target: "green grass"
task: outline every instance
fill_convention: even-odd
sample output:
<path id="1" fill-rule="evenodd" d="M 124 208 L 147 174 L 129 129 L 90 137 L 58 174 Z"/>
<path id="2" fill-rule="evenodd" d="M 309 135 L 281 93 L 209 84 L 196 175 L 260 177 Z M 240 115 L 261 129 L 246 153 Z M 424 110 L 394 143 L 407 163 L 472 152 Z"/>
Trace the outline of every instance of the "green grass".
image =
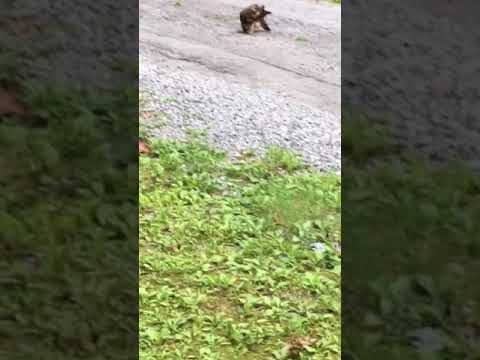
<path id="1" fill-rule="evenodd" d="M 403 153 L 397 148 L 389 145 L 385 131 L 371 126 L 367 119 L 349 115 L 343 118 L 342 131 L 346 137 L 342 154 L 351 158 L 353 164 L 343 169 L 343 208 L 342 217 L 344 253 L 342 258 L 345 299 L 354 306 L 342 309 L 344 329 L 350 329 L 344 333 L 343 350 L 359 359 L 452 359 L 477 358 L 480 353 L 478 347 L 465 339 L 461 334 L 478 326 L 480 310 L 477 300 L 480 293 L 474 286 L 480 267 L 475 259 L 480 249 L 478 218 L 480 214 L 480 181 L 477 175 L 457 163 L 433 168 L 417 154 Z M 433 327 L 446 335 L 445 349 L 439 353 L 420 354 L 409 344 L 406 333 L 422 327 Z M 386 162 L 368 170 L 366 166 L 372 158 L 389 159 L 403 159 L 401 164 Z"/>
<path id="2" fill-rule="evenodd" d="M 30 83 L 12 77 L 1 79 L 2 86 L 10 88 L 29 115 L 1 115 L 0 130 L 0 143 L 2 147 L 0 182 L 2 189 L 0 197 L 0 261 L 2 290 L 0 297 L 1 344 L 0 358 L 70 359 L 94 358 L 101 352 L 104 359 L 125 359 L 136 345 L 137 320 L 134 309 L 137 305 L 136 203 L 137 147 L 135 141 L 137 129 L 136 94 L 125 90 L 100 95 L 81 91 L 35 86 Z"/>
<path id="3" fill-rule="evenodd" d="M 140 158 L 140 354 L 141 360 L 202 359 L 241 360 L 286 359 L 289 352 L 287 347 L 295 338 L 302 337 L 315 340 L 300 353 L 303 359 L 340 359 L 340 255 L 337 249 L 340 242 L 340 179 L 334 175 L 323 175 L 305 168 L 295 156 L 274 147 L 263 160 L 248 160 L 241 164 L 234 164 L 225 159 L 224 155 L 207 147 L 198 138 L 184 144 L 168 141 L 150 142 L 152 154 Z M 313 242 L 327 243 L 327 250 L 320 255 L 309 248 Z"/>
<path id="4" fill-rule="evenodd" d="M 295 39 L 296 42 L 308 42 L 308 39 L 306 37 L 302 36 L 297 36 Z"/>
<path id="5" fill-rule="evenodd" d="M 384 156 L 394 153 L 395 147 L 386 142 L 387 135 L 384 127 L 377 125 L 373 125 L 365 116 L 354 114 L 348 111 L 344 111 L 342 115 L 342 150 L 348 155 L 348 159 L 360 165 L 367 160 Z"/>

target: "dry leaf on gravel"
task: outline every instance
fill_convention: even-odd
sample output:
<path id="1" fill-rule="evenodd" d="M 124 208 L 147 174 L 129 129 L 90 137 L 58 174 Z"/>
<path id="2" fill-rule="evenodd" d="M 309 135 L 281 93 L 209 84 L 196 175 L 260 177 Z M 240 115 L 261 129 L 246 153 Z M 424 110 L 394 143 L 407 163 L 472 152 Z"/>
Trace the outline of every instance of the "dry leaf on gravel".
<path id="1" fill-rule="evenodd" d="M 149 154 L 151 151 L 149 147 L 144 142 L 140 141 L 139 144 L 139 152 L 145 154 Z"/>

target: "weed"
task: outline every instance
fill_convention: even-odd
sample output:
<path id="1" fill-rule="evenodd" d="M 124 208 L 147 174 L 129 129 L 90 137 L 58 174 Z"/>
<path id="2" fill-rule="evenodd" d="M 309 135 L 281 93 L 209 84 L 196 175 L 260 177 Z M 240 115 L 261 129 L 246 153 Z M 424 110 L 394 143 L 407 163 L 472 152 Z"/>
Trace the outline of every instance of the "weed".
<path id="1" fill-rule="evenodd" d="M 353 128 L 343 127 L 347 146 L 343 156 L 355 155 L 352 165 L 343 169 L 343 183 L 342 240 L 348 255 L 343 257 L 343 290 L 349 294 L 342 313 L 342 322 L 348 331 L 344 333 L 343 351 L 359 358 L 380 359 L 424 359 L 423 354 L 417 351 L 407 334 L 416 329 L 432 328 L 444 334 L 443 351 L 428 355 L 436 359 L 461 359 L 478 351 L 473 342 L 461 334 L 473 329 L 471 318 L 479 319 L 478 305 L 479 291 L 468 285 L 474 283 L 479 268 L 475 258 L 480 247 L 477 234 L 480 230 L 477 220 L 479 213 L 480 182 L 476 174 L 461 166 L 450 163 L 436 168 L 421 160 L 419 156 L 404 155 L 388 145 L 387 139 L 380 136 L 378 131 L 369 132 L 370 127 L 367 118 L 354 119 L 349 117 L 349 123 Z M 401 166 L 384 161 L 366 171 L 365 164 L 373 157 L 383 158 L 391 153 L 402 160 Z"/>
<path id="2" fill-rule="evenodd" d="M 17 82 L 15 95 L 26 112 L 2 117 L 0 125 L 0 141 L 2 148 L 0 183 L 2 183 L 0 225 L 0 266 L 2 270 L 2 352 L 6 357 L 67 358 L 73 359 L 95 357 L 99 350 L 96 344 L 102 344 L 101 351 L 105 358 L 121 358 L 137 345 L 137 318 L 132 310 L 137 306 L 136 276 L 137 272 L 136 237 L 137 189 L 135 185 L 137 173 L 137 146 L 135 142 L 137 129 L 136 93 L 123 90 L 102 96 L 84 91 L 43 87 Z M 33 126 L 27 120 L 31 118 L 42 122 Z"/>
<path id="3" fill-rule="evenodd" d="M 151 155 L 140 157 L 140 353 L 142 359 L 185 359 L 189 358 L 246 360 L 275 359 L 286 349 L 307 359 L 340 359 L 340 289 L 339 274 L 340 254 L 332 246 L 340 241 L 339 223 L 340 181 L 333 175 L 323 175 L 311 170 L 298 173 L 303 167 L 298 157 L 274 147 L 265 158 L 232 165 L 223 153 L 210 149 L 200 137 L 194 137 L 188 143 L 150 140 Z M 330 250 L 320 254 L 311 250 L 310 243 L 318 241 L 332 245 Z M 294 348 L 291 339 L 309 339 Z"/>
<path id="4" fill-rule="evenodd" d="M 363 162 L 376 157 L 384 155 L 392 151 L 392 146 L 386 142 L 387 134 L 385 133 L 385 129 L 373 124 L 365 117 L 357 114 L 353 115 L 350 111 L 342 111 L 342 150 L 347 154 L 349 158 L 356 162 Z"/>
<path id="5" fill-rule="evenodd" d="M 297 36 L 295 39 L 295 41 L 300 42 L 308 42 L 308 39 L 302 36 Z"/>

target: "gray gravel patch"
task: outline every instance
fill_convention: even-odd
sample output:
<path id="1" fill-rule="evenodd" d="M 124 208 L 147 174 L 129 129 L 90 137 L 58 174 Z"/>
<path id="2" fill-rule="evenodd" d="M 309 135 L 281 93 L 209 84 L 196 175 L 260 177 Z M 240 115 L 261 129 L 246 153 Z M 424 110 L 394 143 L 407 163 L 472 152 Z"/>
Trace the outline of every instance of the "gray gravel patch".
<path id="1" fill-rule="evenodd" d="M 129 71 L 124 70 L 136 64 L 138 31 L 137 19 L 138 5 L 134 2 L 127 4 L 112 0 L 103 2 L 87 1 L 78 2 L 43 0 L 35 1 L 17 0 L 2 2 L 2 16 L 0 23 L 2 54 L 12 53 L 15 57 L 16 70 L 24 77 L 30 80 L 44 81 L 51 85 L 66 85 L 70 87 L 86 87 L 90 89 L 109 88 L 124 86 L 137 87 L 135 70 Z"/>
<path id="2" fill-rule="evenodd" d="M 232 158 L 248 150 L 253 150 L 260 156 L 271 146 L 276 145 L 291 150 L 302 156 L 305 161 L 323 171 L 340 169 L 341 151 L 341 131 L 339 118 L 326 111 L 322 111 L 301 103 L 293 102 L 287 97 L 267 89 L 250 87 L 244 84 L 232 82 L 227 76 L 223 77 L 217 73 L 184 69 L 182 66 L 167 66 L 167 59 L 160 65 L 151 64 L 148 59 L 140 56 L 140 85 L 141 91 L 148 94 L 148 109 L 166 114 L 166 124 L 153 129 L 153 135 L 162 138 L 186 139 L 187 130 L 206 130 L 207 138 L 210 143 L 227 152 Z"/>
<path id="3" fill-rule="evenodd" d="M 420 2 L 409 1 L 400 3 L 393 0 L 387 0 L 371 6 L 362 2 L 352 1 L 344 10 L 345 19 L 357 19 L 349 23 L 350 28 L 342 34 L 342 50 L 345 55 L 342 65 L 342 105 L 365 113 L 374 121 L 386 122 L 393 142 L 406 148 L 412 147 L 424 154 L 436 164 L 454 160 L 461 160 L 480 170 L 480 124 L 478 120 L 480 92 L 478 86 L 480 70 L 478 46 L 468 45 L 480 43 L 480 32 L 473 22 L 480 6 L 472 2 L 458 1 L 441 3 L 431 0 Z"/>
<path id="4" fill-rule="evenodd" d="M 148 93 L 149 108 L 167 115 L 161 124 L 157 121 L 147 124 L 156 137 L 184 140 L 189 130 L 205 131 L 208 141 L 234 158 L 245 151 L 252 151 L 261 156 L 270 147 L 276 145 L 299 154 L 308 163 L 322 171 L 339 171 L 341 162 L 340 81 L 340 7 L 331 3 L 302 0 L 264 1 L 265 6 L 274 13 L 268 20 L 273 32 L 259 32 L 250 36 L 241 33 L 238 15 L 244 5 L 233 0 L 189 0 L 178 6 L 167 0 L 144 0 L 140 5 L 140 87 L 142 92 Z"/>

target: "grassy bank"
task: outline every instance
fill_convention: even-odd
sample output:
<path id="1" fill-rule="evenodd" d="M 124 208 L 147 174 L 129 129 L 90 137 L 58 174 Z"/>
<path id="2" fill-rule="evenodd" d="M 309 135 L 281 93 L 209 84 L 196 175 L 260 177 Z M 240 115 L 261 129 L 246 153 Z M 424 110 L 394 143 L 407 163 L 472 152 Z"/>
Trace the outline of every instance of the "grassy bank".
<path id="1" fill-rule="evenodd" d="M 137 318 L 134 310 L 137 305 L 137 244 L 136 240 L 137 228 L 137 155 L 135 139 L 137 131 L 136 95 L 124 90 L 102 95 L 95 93 L 37 86 L 12 76 L 0 79 L 0 143 L 2 147 L 0 183 L 2 188 L 0 199 L 0 266 L 2 270 L 0 303 L 1 341 L 0 358 L 73 359 L 93 358 L 101 353 L 104 359 L 126 359 L 137 344 Z"/>
<path id="2" fill-rule="evenodd" d="M 338 249 L 340 242 L 340 179 L 334 175 L 322 175 L 314 171 L 302 170 L 301 162 L 289 153 L 274 148 L 263 160 L 252 160 L 233 165 L 221 154 L 207 147 L 197 138 L 185 144 L 167 141 L 157 141 L 149 143 L 150 153 L 140 157 L 140 342 L 142 359 L 240 359 L 244 360 L 301 358 L 306 359 L 340 359 L 340 255 Z M 311 245 L 318 242 L 326 244 L 324 253 L 312 251 Z"/>
<path id="3" fill-rule="evenodd" d="M 480 248 L 478 218 L 480 214 L 480 180 L 473 172 L 457 164 L 434 167 L 421 160 L 418 154 L 407 153 L 388 143 L 384 129 L 373 127 L 367 119 L 346 115 L 342 125 L 343 155 L 350 158 L 350 164 L 343 169 L 343 194 L 342 229 L 344 251 L 342 261 L 343 296 L 347 299 L 342 310 L 342 320 L 345 327 L 343 350 L 358 359 L 452 359 L 477 358 L 479 353 L 477 328 L 480 311 L 478 300 L 480 292 L 472 286 L 480 268 L 475 258 Z M 411 334 L 422 329 L 428 334 L 423 340 L 412 341 Z M 367 170 L 373 159 L 383 160 L 383 164 Z M 402 159 L 401 163 L 393 162 L 385 159 Z M 432 347 L 439 347 L 434 351 L 428 351 Z"/>

